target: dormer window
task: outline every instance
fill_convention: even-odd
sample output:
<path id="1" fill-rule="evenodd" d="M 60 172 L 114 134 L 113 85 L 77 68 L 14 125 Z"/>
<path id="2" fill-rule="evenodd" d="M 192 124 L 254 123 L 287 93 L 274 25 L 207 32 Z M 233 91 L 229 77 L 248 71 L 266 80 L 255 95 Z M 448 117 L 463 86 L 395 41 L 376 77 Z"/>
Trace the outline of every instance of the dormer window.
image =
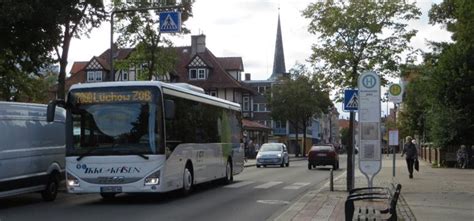
<path id="1" fill-rule="evenodd" d="M 208 78 L 208 69 L 204 68 L 193 68 L 189 69 L 189 79 L 192 80 L 204 80 Z"/>
<path id="2" fill-rule="evenodd" d="M 87 71 L 87 81 L 90 82 L 101 82 L 102 80 L 102 71 Z"/>

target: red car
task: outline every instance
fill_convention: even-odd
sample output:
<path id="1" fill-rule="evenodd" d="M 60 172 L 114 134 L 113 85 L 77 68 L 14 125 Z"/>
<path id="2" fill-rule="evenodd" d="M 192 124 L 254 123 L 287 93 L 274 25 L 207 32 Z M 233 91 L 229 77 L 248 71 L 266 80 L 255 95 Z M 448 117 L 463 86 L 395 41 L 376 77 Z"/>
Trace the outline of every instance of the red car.
<path id="1" fill-rule="evenodd" d="M 316 146 L 312 146 L 308 154 L 308 169 L 311 170 L 311 168 L 316 168 L 316 166 L 325 165 L 332 165 L 333 169 L 335 170 L 339 169 L 339 157 L 337 152 L 334 147 L 335 146 L 329 145 L 314 145 Z"/>

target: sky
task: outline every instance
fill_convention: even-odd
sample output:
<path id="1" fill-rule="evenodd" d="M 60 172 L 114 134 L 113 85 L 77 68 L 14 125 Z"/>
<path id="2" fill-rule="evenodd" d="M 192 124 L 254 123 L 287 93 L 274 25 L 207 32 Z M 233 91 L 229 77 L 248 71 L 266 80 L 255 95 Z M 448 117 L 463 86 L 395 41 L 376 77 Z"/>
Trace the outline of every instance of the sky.
<path id="1" fill-rule="evenodd" d="M 280 14 L 285 61 L 287 71 L 297 63 L 305 63 L 311 54 L 311 45 L 319 40 L 316 36 L 308 33 L 307 28 L 310 21 L 302 17 L 301 11 L 317 0 L 196 0 L 193 6 L 193 16 L 184 25 L 191 30 L 191 34 L 173 38 L 174 46 L 189 46 L 191 42 L 191 35 L 206 34 L 206 46 L 218 57 L 242 57 L 244 65 L 244 73 L 251 73 L 252 80 L 261 80 L 269 78 L 272 71 L 278 16 Z M 110 23 L 106 22 L 99 28 L 92 31 L 88 38 L 84 36 L 80 39 L 73 39 L 70 47 L 67 72 L 69 71 L 74 61 L 89 61 L 93 56 L 97 56 L 110 47 Z M 412 39 L 411 46 L 428 52 L 427 40 L 434 41 L 449 41 L 451 35 L 442 27 L 429 25 L 427 14 L 433 3 L 438 3 L 442 0 L 418 0 L 416 4 L 421 10 L 423 14 L 420 19 L 409 23 L 410 27 L 418 30 L 418 34 Z M 386 112 L 385 103 L 382 109 Z"/>

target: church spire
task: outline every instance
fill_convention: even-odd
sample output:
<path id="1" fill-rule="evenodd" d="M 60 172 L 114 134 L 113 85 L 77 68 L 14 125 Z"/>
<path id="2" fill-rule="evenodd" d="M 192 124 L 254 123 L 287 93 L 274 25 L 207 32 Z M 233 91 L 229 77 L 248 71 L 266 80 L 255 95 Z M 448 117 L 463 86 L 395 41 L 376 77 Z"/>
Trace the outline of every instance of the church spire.
<path id="1" fill-rule="evenodd" d="M 272 74 L 270 78 L 271 80 L 275 80 L 279 77 L 285 74 L 286 72 L 283 47 L 281 30 L 280 19 L 280 13 L 278 13 L 278 19 L 277 32 L 275 48 L 273 68 Z"/>

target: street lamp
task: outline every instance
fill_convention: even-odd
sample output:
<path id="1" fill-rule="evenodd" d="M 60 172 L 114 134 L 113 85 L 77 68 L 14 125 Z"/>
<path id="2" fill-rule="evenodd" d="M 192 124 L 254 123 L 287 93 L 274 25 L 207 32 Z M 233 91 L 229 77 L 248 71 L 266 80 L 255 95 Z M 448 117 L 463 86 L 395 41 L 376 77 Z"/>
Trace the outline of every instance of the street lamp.
<path id="1" fill-rule="evenodd" d="M 112 81 L 115 81 L 115 77 L 113 59 L 114 54 L 113 49 L 113 37 L 114 15 L 117 13 L 122 13 L 136 11 L 158 10 L 159 11 L 172 10 L 176 9 L 180 10 L 185 8 L 181 2 L 179 5 L 170 6 L 156 6 L 141 8 L 119 9 L 118 10 L 114 8 L 113 8 L 111 12 L 110 25 L 111 28 L 110 33 L 110 53 L 109 60 L 111 68 L 111 75 Z M 161 2 L 156 0 L 149 0 L 153 5 L 155 4 L 159 4 L 161 5 Z M 131 0 L 127 0 L 127 3 L 137 2 L 138 1 Z M 166 5 L 166 1 L 164 1 L 165 3 Z"/>

